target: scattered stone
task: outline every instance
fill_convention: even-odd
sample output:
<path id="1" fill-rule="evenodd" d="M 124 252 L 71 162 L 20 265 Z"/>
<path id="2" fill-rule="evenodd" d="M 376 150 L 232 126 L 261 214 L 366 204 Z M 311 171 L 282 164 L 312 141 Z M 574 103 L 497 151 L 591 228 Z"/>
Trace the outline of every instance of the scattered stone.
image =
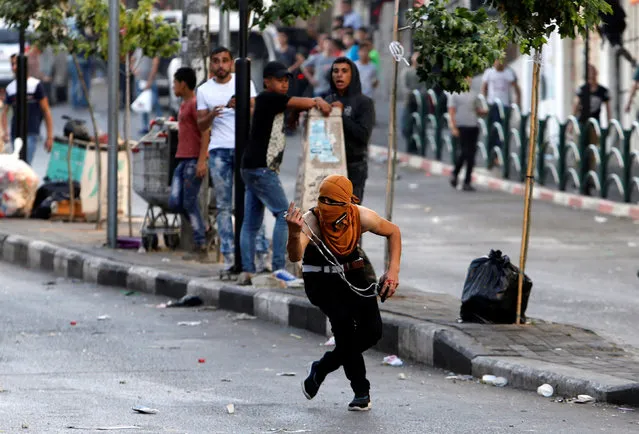
<path id="1" fill-rule="evenodd" d="M 608 218 L 601 216 L 595 216 L 594 219 L 597 223 L 606 223 L 608 219 Z"/>
<path id="2" fill-rule="evenodd" d="M 291 377 L 296 376 L 296 373 L 294 372 L 282 372 L 275 375 L 280 376 L 284 376 Z"/>
<path id="3" fill-rule="evenodd" d="M 290 336 L 296 339 L 297 339 L 301 340 L 302 338 L 302 336 L 295 334 L 291 333 Z"/>
<path id="4" fill-rule="evenodd" d="M 575 400 L 572 402 L 579 403 L 588 403 L 595 402 L 595 400 L 592 396 L 583 394 L 585 395 L 578 395 L 576 400 Z"/>
<path id="5" fill-rule="evenodd" d="M 233 414 L 235 413 L 235 409 L 234 404 L 231 403 L 226 406 L 227 413 L 229 414 Z"/>
<path id="6" fill-rule="evenodd" d="M 102 315 L 97 317 L 97 320 L 102 321 L 109 320 L 112 318 L 108 315 Z"/>
<path id="7" fill-rule="evenodd" d="M 406 380 L 407 378 L 405 374 L 403 373 L 399 373 L 398 375 L 398 379 L 401 380 Z"/>
<path id="8" fill-rule="evenodd" d="M 539 386 L 537 390 L 537 393 L 545 397 L 550 397 L 554 394 L 554 390 L 552 386 L 548 384 L 544 384 L 540 386 Z"/>

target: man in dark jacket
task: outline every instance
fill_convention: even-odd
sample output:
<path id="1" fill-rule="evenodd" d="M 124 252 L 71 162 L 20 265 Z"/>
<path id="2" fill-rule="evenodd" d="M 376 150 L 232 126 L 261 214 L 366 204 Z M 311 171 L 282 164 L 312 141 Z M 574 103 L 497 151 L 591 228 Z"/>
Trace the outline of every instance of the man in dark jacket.
<path id="1" fill-rule="evenodd" d="M 343 114 L 343 125 L 348 176 L 353 185 L 353 194 L 363 202 L 364 190 L 368 172 L 368 145 L 375 122 L 375 109 L 373 100 L 362 94 L 360 78 L 358 69 L 352 61 L 345 57 L 340 57 L 333 62 L 331 70 L 331 94 L 325 99 L 332 105 L 341 109 Z"/>

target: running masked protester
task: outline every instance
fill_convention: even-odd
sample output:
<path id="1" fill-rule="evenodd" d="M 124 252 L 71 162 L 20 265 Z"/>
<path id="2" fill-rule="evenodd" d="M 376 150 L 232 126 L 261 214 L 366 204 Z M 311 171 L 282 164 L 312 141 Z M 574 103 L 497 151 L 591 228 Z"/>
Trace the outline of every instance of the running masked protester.
<path id="1" fill-rule="evenodd" d="M 330 321 L 336 344 L 335 349 L 325 353 L 323 357 L 310 365 L 308 376 L 302 383 L 303 392 L 307 399 L 314 398 L 327 375 L 342 366 L 354 393 L 354 398 L 347 407 L 352 411 L 365 411 L 371 408 L 370 384 L 366 377 L 366 369 L 362 353 L 377 343 L 382 336 L 382 323 L 376 297 L 380 296 L 382 301 L 393 296 L 398 285 L 401 250 L 401 236 L 399 228 L 370 209 L 357 205 L 359 199 L 353 195 L 352 183 L 344 176 L 330 175 L 321 182 L 317 206 L 304 214 L 291 202 L 286 217 L 289 229 L 287 251 L 292 262 L 303 261 L 303 275 L 306 293 L 311 303 L 320 308 Z M 357 247 L 360 236 L 367 231 L 389 239 L 389 268 L 378 283 L 365 273 L 364 261 L 359 255 Z"/>
<path id="2" fill-rule="evenodd" d="M 363 94 L 359 71 L 355 63 L 345 57 L 340 57 L 333 62 L 331 70 L 331 95 L 325 100 L 333 106 L 342 109 L 343 126 L 348 177 L 353 185 L 353 193 L 363 202 L 364 191 L 368 173 L 368 148 L 369 142 L 375 122 L 375 110 L 373 100 Z"/>

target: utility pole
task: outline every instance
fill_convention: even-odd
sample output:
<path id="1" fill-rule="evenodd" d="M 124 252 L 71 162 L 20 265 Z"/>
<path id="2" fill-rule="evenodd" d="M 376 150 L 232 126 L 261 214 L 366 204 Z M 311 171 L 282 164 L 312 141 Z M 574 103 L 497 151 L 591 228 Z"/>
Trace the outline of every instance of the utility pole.
<path id="1" fill-rule="evenodd" d="M 28 76 L 27 65 L 27 59 L 25 55 L 26 45 L 25 29 L 26 25 L 22 24 L 19 30 L 19 54 L 17 58 L 17 99 L 16 104 L 17 112 L 18 128 L 15 136 L 21 138 L 23 144 L 20 153 L 20 159 L 26 162 L 27 156 L 27 127 L 28 123 L 27 98 L 27 80 Z"/>
<path id="2" fill-rule="evenodd" d="M 240 170 L 243 153 L 249 138 L 250 114 L 250 61 L 247 57 L 248 33 L 248 21 L 249 15 L 248 0 L 239 0 L 239 56 L 235 61 L 236 79 L 236 92 L 235 151 L 235 233 L 235 258 L 234 271 L 238 273 L 242 271 L 240 236 L 244 215 L 244 201 L 245 189 Z"/>
<path id="3" fill-rule="evenodd" d="M 116 248 L 117 244 L 118 214 L 117 216 L 118 202 L 118 117 L 119 103 L 118 99 L 119 93 L 119 67 L 120 63 L 119 48 L 120 43 L 119 36 L 120 25 L 119 21 L 120 9 L 120 2 L 116 0 L 109 0 L 108 66 L 108 86 L 109 90 L 108 99 L 108 139 L 107 192 L 108 197 L 107 204 L 107 242 L 109 247 Z"/>

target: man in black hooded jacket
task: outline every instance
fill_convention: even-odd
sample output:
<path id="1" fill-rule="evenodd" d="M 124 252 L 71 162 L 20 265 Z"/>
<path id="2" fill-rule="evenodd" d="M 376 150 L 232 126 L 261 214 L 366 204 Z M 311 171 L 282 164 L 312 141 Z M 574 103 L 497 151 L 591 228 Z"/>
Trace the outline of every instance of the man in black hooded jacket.
<path id="1" fill-rule="evenodd" d="M 333 62 L 331 69 L 331 94 L 326 98 L 327 102 L 334 106 L 342 109 L 344 135 L 348 177 L 353 185 L 353 194 L 363 202 L 364 190 L 368 172 L 368 147 L 370 138 L 375 122 L 375 112 L 374 103 L 372 99 L 362 94 L 360 78 L 357 66 L 352 61 L 345 57 L 340 57 Z"/>

